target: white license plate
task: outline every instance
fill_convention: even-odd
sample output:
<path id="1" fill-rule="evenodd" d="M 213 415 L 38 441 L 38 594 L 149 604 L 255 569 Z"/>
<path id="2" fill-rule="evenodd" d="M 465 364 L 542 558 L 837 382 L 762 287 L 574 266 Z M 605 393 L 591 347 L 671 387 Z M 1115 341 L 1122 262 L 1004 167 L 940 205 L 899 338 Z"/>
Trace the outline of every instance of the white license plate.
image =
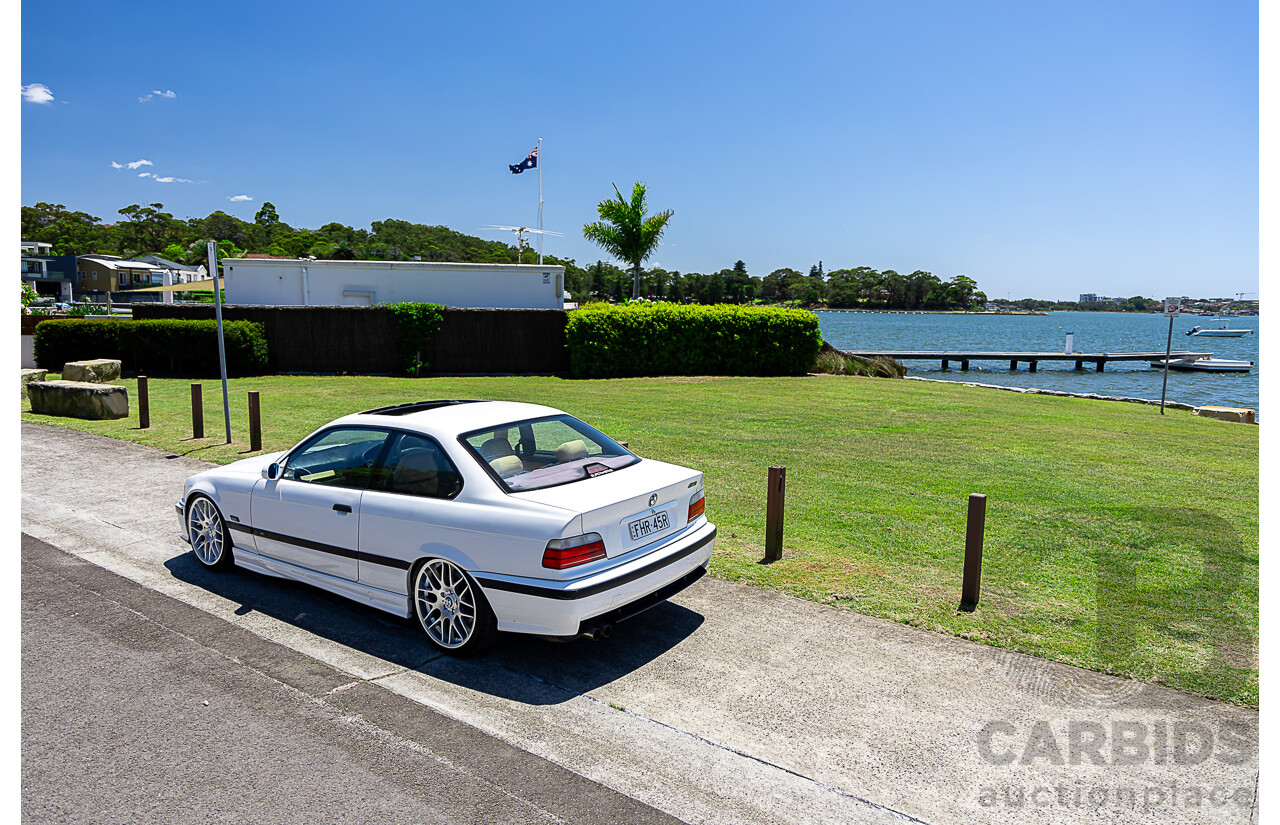
<path id="1" fill-rule="evenodd" d="M 664 511 L 653 514 L 647 517 L 630 522 L 628 526 L 630 536 L 633 541 L 658 533 L 669 528 L 670 523 L 668 514 Z"/>

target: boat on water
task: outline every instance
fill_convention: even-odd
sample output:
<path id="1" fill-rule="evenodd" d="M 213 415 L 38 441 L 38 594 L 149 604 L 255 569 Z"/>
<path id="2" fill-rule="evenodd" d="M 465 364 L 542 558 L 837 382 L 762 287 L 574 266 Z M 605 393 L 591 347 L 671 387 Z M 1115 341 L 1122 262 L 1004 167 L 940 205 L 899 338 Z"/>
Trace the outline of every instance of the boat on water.
<path id="1" fill-rule="evenodd" d="M 1175 370 L 1214 372 L 1249 372 L 1252 368 L 1254 362 L 1245 360 L 1210 358 L 1173 358 L 1167 359 L 1168 369 Z M 1166 359 L 1159 359 L 1149 363 L 1154 368 L 1165 369 Z"/>
<path id="2" fill-rule="evenodd" d="M 1191 336 L 1216 337 L 1240 337 L 1248 334 L 1252 334 L 1254 330 L 1247 328 L 1231 328 L 1224 323 L 1215 328 L 1203 328 L 1199 325 L 1195 326 L 1185 334 Z"/>

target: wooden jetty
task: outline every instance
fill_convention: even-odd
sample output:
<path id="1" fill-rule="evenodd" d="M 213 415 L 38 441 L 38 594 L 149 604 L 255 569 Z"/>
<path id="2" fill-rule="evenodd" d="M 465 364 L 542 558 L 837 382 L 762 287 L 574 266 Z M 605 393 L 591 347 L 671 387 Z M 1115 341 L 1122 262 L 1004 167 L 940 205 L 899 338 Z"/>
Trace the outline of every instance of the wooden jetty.
<path id="1" fill-rule="evenodd" d="M 898 361 L 917 360 L 941 361 L 942 369 L 949 369 L 951 362 L 959 362 L 961 370 L 968 370 L 970 361 L 1009 361 L 1011 371 L 1017 371 L 1019 363 L 1027 363 L 1029 372 L 1036 372 L 1038 361 L 1075 362 L 1075 369 L 1083 369 L 1085 362 L 1096 364 L 1096 372 L 1103 372 L 1105 364 L 1115 361 L 1162 361 L 1166 356 L 1165 351 L 1151 352 L 1102 353 L 966 351 L 882 351 L 840 350 L 845 354 L 866 358 L 879 357 L 890 358 Z M 1210 358 L 1213 353 L 1176 350 L 1169 353 L 1168 358 Z"/>

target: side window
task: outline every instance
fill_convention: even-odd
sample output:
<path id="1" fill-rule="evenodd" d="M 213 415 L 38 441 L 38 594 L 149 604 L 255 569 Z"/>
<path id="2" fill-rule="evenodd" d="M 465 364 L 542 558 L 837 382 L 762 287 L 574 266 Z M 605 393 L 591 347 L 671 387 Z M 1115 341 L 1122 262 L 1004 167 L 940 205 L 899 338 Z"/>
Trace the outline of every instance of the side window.
<path id="1" fill-rule="evenodd" d="M 462 486 L 461 477 L 455 466 L 439 445 L 430 438 L 404 433 L 392 435 L 393 440 L 386 461 L 373 485 L 377 489 L 403 494 L 436 498 L 451 498 L 459 492 Z"/>
<path id="2" fill-rule="evenodd" d="M 353 428 L 331 430 L 321 434 L 290 456 L 281 478 L 331 486 L 363 489 L 367 486 L 388 435 L 386 431 Z"/>

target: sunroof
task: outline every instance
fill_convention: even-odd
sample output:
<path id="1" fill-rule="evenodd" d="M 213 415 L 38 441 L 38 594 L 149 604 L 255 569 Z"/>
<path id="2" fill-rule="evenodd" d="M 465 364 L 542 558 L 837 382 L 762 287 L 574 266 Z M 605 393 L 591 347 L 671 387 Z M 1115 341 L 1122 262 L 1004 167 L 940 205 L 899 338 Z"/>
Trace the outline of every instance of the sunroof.
<path id="1" fill-rule="evenodd" d="M 433 400 L 427 401 L 411 402 L 368 410 L 361 413 L 368 415 L 386 415 L 393 416 L 404 415 L 436 408 L 461 404 L 475 403 L 475 400 Z"/>

